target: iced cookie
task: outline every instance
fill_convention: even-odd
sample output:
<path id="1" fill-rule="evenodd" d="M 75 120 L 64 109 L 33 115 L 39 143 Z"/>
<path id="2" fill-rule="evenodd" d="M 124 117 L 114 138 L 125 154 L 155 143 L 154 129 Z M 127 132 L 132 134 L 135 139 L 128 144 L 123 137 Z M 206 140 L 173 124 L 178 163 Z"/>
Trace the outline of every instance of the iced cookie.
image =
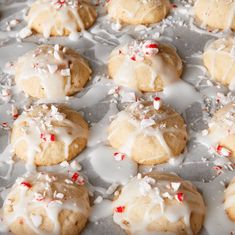
<path id="1" fill-rule="evenodd" d="M 134 41 L 126 45 L 116 48 L 111 54 L 109 59 L 108 68 L 109 74 L 116 84 L 128 87 L 136 90 L 143 91 L 162 91 L 164 87 L 173 82 L 179 79 L 182 72 L 182 62 L 175 49 L 167 45 L 150 40 L 144 41 Z"/>
<path id="2" fill-rule="evenodd" d="M 196 0 L 195 2 L 194 11 L 196 23 L 202 27 L 206 27 L 213 30 L 214 29 L 226 30 L 227 29 L 235 29 L 235 17 L 234 19 L 235 11 L 235 2 L 232 0 Z"/>
<path id="3" fill-rule="evenodd" d="M 68 36 L 72 37 L 82 30 L 90 28 L 94 23 L 96 19 L 97 15 L 95 8 L 91 5 L 89 0 L 37 0 L 33 2 L 28 11 L 26 16 L 26 20 L 29 28 L 38 33 L 43 34 L 43 36 L 47 38 L 50 36 Z"/>
<path id="4" fill-rule="evenodd" d="M 229 184 L 226 190 L 225 191 L 225 197 L 224 204 L 225 210 L 230 219 L 235 222 L 235 178 L 233 178 L 231 182 Z"/>
<path id="5" fill-rule="evenodd" d="M 121 152 L 131 156 L 133 160 L 140 164 L 159 164 L 167 161 L 172 158 L 177 158 L 185 149 L 187 138 L 186 126 L 182 117 L 170 107 L 165 105 L 159 106 L 159 101 L 157 97 L 153 102 L 148 101 L 139 101 L 130 105 L 124 110 L 118 113 L 108 128 L 108 140 L 111 146 L 117 149 Z"/>
<path id="6" fill-rule="evenodd" d="M 61 106 L 57 107 L 53 105 L 41 105 L 39 106 L 35 106 L 24 112 L 17 118 L 13 125 L 11 137 L 11 143 L 16 155 L 20 158 L 26 161 L 28 166 L 35 165 L 44 166 L 57 164 L 64 161 L 68 161 L 76 157 L 86 146 L 88 135 L 88 125 L 78 112 L 69 108 Z"/>
<path id="7" fill-rule="evenodd" d="M 226 105 L 215 113 L 212 119 L 209 124 L 208 136 L 207 136 L 210 143 L 214 148 L 219 155 L 227 157 L 234 162 L 235 162 L 235 104 L 231 103 Z"/>
<path id="8" fill-rule="evenodd" d="M 88 192 L 85 186 L 80 184 L 78 185 L 75 181 L 65 177 L 64 175 L 57 174 L 39 173 L 35 173 L 18 178 L 9 193 L 4 202 L 3 209 L 3 218 L 10 231 L 14 234 L 19 235 L 25 234 L 26 235 L 39 235 L 44 234 L 77 235 L 85 227 L 90 210 Z"/>
<path id="9" fill-rule="evenodd" d="M 224 85 L 228 86 L 231 90 L 235 90 L 235 39 L 231 37 L 227 37 L 229 38 L 221 38 L 214 41 L 208 43 L 205 48 L 203 56 L 203 61 L 205 66 L 208 70 L 212 78 L 213 79 Z"/>
<path id="10" fill-rule="evenodd" d="M 114 203 L 115 206 L 113 218 L 114 222 L 120 226 L 129 234 L 137 235 L 148 234 L 169 234 L 186 235 L 193 234 L 195 235 L 199 233 L 203 223 L 205 214 L 205 207 L 202 196 L 190 182 L 186 181 L 175 175 L 163 173 L 153 173 L 142 177 L 139 175 L 131 180 L 129 183 L 122 188 L 120 193 Z"/>
<path id="11" fill-rule="evenodd" d="M 33 97 L 40 98 L 47 98 L 52 99 L 63 98 L 72 95 L 81 90 L 90 78 L 92 72 L 86 60 L 85 60 L 77 53 L 71 49 L 58 45 L 53 46 L 51 45 L 42 45 L 20 57 L 19 58 L 16 64 L 16 68 L 15 75 L 16 84 L 27 94 Z"/>
<path id="12" fill-rule="evenodd" d="M 169 0 L 150 0 L 146 1 L 142 0 L 117 0 L 119 1 L 113 0 L 109 0 L 111 1 L 107 1 L 107 5 L 108 15 L 113 19 L 119 23 L 130 24 L 134 25 L 141 24 L 147 25 L 148 24 L 156 23 L 160 21 L 166 17 L 170 9 L 170 4 Z"/>

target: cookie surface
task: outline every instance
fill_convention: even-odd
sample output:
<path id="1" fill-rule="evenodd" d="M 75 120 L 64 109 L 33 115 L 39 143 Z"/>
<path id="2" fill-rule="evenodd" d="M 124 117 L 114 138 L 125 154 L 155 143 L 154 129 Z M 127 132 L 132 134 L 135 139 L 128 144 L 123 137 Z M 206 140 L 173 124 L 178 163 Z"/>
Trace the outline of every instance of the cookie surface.
<path id="1" fill-rule="evenodd" d="M 16 154 L 19 158 L 25 160 L 28 167 L 35 165 L 42 166 L 57 164 L 64 161 L 68 161 L 76 157 L 86 146 L 88 135 L 88 125 L 78 112 L 67 107 L 63 107 L 61 106 L 57 107 L 53 105 L 42 105 L 38 106 L 35 106 L 28 110 L 22 113 L 14 123 L 13 125 L 11 137 L 11 143 Z"/>
<path id="2" fill-rule="evenodd" d="M 212 119 L 209 124 L 209 130 L 208 137 L 210 142 L 216 150 L 218 154 L 227 157 L 232 161 L 235 162 L 235 108 L 235 104 L 233 103 L 229 103 L 217 111 L 214 115 Z"/>
<path id="3" fill-rule="evenodd" d="M 230 29 L 235 29 L 235 1 L 221 0 L 212 1 L 208 0 L 196 0 L 195 3 L 194 9 L 195 19 L 198 25 L 202 27 L 206 27 L 212 30 L 215 29 L 225 30 Z"/>
<path id="4" fill-rule="evenodd" d="M 127 234 L 152 234 L 165 233 L 182 235 L 191 234 L 198 234 L 203 224 L 205 212 L 205 206 L 202 197 L 195 187 L 190 182 L 186 181 L 175 175 L 166 173 L 151 173 L 142 177 L 138 175 L 122 188 L 120 194 L 114 202 L 115 207 L 114 211 L 113 220 L 127 232 Z"/>
<path id="5" fill-rule="evenodd" d="M 222 84 L 229 87 L 231 90 L 235 90 L 235 49 L 235 39 L 231 37 L 227 37 L 229 38 L 221 38 L 211 42 L 209 42 L 204 51 L 203 56 L 203 61 L 206 68 L 207 68 L 210 75 L 212 79 L 217 81 Z"/>
<path id="6" fill-rule="evenodd" d="M 167 161 L 172 158 L 177 158 L 183 151 L 186 145 L 187 139 L 187 135 L 186 126 L 182 117 L 170 107 L 163 105 L 157 110 L 155 108 L 153 102 L 146 102 L 140 101 L 132 104 L 124 110 L 118 113 L 109 126 L 108 131 L 108 140 L 111 146 L 128 155 L 135 161 L 140 164 L 159 164 Z"/>
<path id="7" fill-rule="evenodd" d="M 35 49 L 18 58 L 16 65 L 15 78 L 16 83 L 26 94 L 36 98 L 40 98 L 57 99 L 72 95 L 82 90 L 82 89 L 91 77 L 91 70 L 86 60 L 84 59 L 77 53 L 71 49 L 58 45 L 53 46 L 51 45 L 42 45 Z"/>
<path id="8" fill-rule="evenodd" d="M 96 19 L 97 15 L 95 8 L 91 5 L 89 1 L 79 0 L 37 0 L 33 2 L 26 16 L 26 20 L 29 28 L 41 34 L 47 38 L 50 36 L 65 36 L 69 35 L 72 37 L 76 36 L 77 32 L 87 29 L 93 25 Z"/>
<path id="9" fill-rule="evenodd" d="M 143 91 L 161 91 L 169 84 L 178 80 L 182 72 L 183 67 L 182 62 L 176 51 L 173 47 L 151 40 L 147 40 L 143 41 L 134 41 L 130 43 L 120 47 L 116 48 L 111 54 L 109 59 L 108 68 L 109 74 L 116 84 L 128 87 L 136 90 Z"/>
<path id="10" fill-rule="evenodd" d="M 230 219 L 231 220 L 235 222 L 235 193 L 234 195 L 235 191 L 234 189 L 235 187 L 235 178 L 233 178 L 229 184 L 225 191 L 224 204 L 225 210 L 227 214 Z"/>
<path id="11" fill-rule="evenodd" d="M 107 5 L 108 15 L 112 18 L 119 23 L 130 24 L 136 25 L 137 24 L 149 24 L 156 23 L 160 21 L 166 17 L 170 9 L 170 4 L 169 0 L 150 0 L 146 1 L 140 0 L 127 0 L 129 1 L 121 0 L 117 1 L 113 0 L 109 1 L 108 1 Z"/>
<path id="12" fill-rule="evenodd" d="M 90 212 L 90 208 L 88 192 L 84 185 L 80 185 L 63 175 L 57 174 L 38 172 L 40 173 L 34 173 L 18 178 L 13 186 L 4 202 L 3 209 L 3 217 L 5 222 L 13 234 L 20 235 L 59 234 L 64 235 L 68 234 L 73 235 L 77 235 L 84 227 Z"/>

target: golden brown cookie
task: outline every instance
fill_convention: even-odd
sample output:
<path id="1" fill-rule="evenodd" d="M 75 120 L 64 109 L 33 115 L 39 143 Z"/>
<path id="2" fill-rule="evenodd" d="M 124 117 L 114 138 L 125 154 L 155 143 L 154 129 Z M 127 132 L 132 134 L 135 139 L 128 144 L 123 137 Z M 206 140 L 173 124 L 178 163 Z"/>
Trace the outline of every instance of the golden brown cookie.
<path id="1" fill-rule="evenodd" d="M 144 41 L 134 41 L 130 43 L 120 47 L 116 48 L 111 54 L 109 59 L 108 68 L 109 74 L 116 84 L 128 87 L 136 90 L 143 91 L 161 91 L 169 84 L 178 80 L 182 72 L 183 67 L 182 62 L 176 51 L 173 47 L 157 42 L 153 40 L 146 40 Z"/>
<path id="2" fill-rule="evenodd" d="M 38 33 L 43 34 L 43 36 L 47 38 L 50 36 L 66 36 L 70 35 L 71 39 L 78 32 L 91 27 L 94 23 L 96 19 L 97 15 L 95 8 L 91 5 L 89 0 L 35 0 L 30 7 L 26 16 L 26 20 L 29 28 L 33 30 Z"/>
<path id="3" fill-rule="evenodd" d="M 229 184 L 225 191 L 224 204 L 225 210 L 230 219 L 231 220 L 235 222 L 235 192 L 234 188 L 235 190 L 235 178 L 233 178 Z"/>
<path id="4" fill-rule="evenodd" d="M 194 9 L 195 19 L 198 25 L 202 27 L 206 27 L 213 30 L 214 29 L 226 30 L 229 29 L 235 29 L 235 17 L 234 19 L 235 11 L 235 3 L 234 1 L 226 0 L 196 0 L 195 2 Z"/>
<path id="5" fill-rule="evenodd" d="M 17 118 L 13 125 L 11 137 L 11 143 L 16 154 L 20 158 L 26 161 L 28 166 L 36 165 L 40 166 L 53 165 L 64 161 L 68 161 L 76 157 L 86 146 L 88 135 L 88 125 L 79 113 L 74 110 L 67 107 L 63 107 L 61 106 L 57 107 L 53 105 L 41 105 L 39 106 L 35 106 L 24 112 Z"/>
<path id="6" fill-rule="evenodd" d="M 229 103 L 215 113 L 212 119 L 209 124 L 208 139 L 210 143 L 215 149 L 218 154 L 222 156 L 228 157 L 231 161 L 235 162 L 235 104 L 233 103 Z"/>
<path id="7" fill-rule="evenodd" d="M 155 173 L 157 172 L 143 176 L 139 175 L 131 180 L 129 183 L 122 188 L 120 194 L 114 202 L 115 209 L 114 210 L 113 220 L 127 232 L 127 234 L 144 234 L 165 233 L 181 235 L 193 234 L 195 235 L 199 233 L 204 221 L 205 211 L 205 207 L 203 199 L 201 195 L 197 190 L 190 182 L 186 181 L 175 175 L 166 173 Z"/>
<path id="8" fill-rule="evenodd" d="M 4 202 L 3 209 L 3 215 L 4 221 L 13 234 L 20 235 L 24 234 L 27 235 L 51 234 L 72 235 L 77 235 L 85 227 L 90 210 L 88 191 L 84 185 L 78 185 L 76 181 L 60 174 L 44 173 L 40 172 L 38 173 L 34 173 L 18 178 L 13 186 Z"/>
<path id="9" fill-rule="evenodd" d="M 74 94 L 82 90 L 82 89 L 91 77 L 91 70 L 86 60 L 84 59 L 77 53 L 71 49 L 58 45 L 43 45 L 33 50 L 28 52 L 19 58 L 16 64 L 16 69 L 15 76 L 16 84 L 27 94 L 33 97 L 38 98 L 45 98 L 54 99 L 63 98 Z"/>
<path id="10" fill-rule="evenodd" d="M 221 38 L 211 42 L 209 42 L 204 51 L 203 56 L 203 61 L 205 66 L 208 70 L 208 71 L 211 76 L 211 78 L 226 86 L 228 86 L 231 90 L 235 90 L 235 40 L 232 36 L 227 38 Z"/>
<path id="11" fill-rule="evenodd" d="M 170 9 L 170 4 L 169 0 L 150 0 L 146 1 L 142 0 L 127 0 L 129 1 L 121 0 L 118 1 L 114 0 L 109 0 L 111 1 L 107 1 L 107 5 L 108 15 L 113 19 L 119 23 L 130 24 L 134 25 L 141 24 L 145 24 L 145 25 L 159 22 L 160 21 L 166 17 Z"/>
<path id="12" fill-rule="evenodd" d="M 111 146 L 128 155 L 135 161 L 140 164 L 159 164 L 167 161 L 172 158 L 176 158 L 184 151 L 187 140 L 187 135 L 186 126 L 182 117 L 169 106 L 163 105 L 160 107 L 156 107 L 153 102 L 139 101 L 132 104 L 124 110 L 118 113 L 108 128 L 108 140 Z"/>

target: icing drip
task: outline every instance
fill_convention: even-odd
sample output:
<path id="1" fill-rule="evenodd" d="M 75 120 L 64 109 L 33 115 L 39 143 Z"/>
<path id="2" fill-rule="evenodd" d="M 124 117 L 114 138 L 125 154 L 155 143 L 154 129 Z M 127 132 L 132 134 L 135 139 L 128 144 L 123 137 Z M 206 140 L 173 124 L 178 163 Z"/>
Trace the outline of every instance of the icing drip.
<path id="1" fill-rule="evenodd" d="M 69 147 L 72 142 L 77 138 L 87 138 L 88 133 L 83 127 L 67 119 L 65 114 L 59 112 L 58 108 L 52 105 L 51 107 L 43 104 L 42 111 L 36 112 L 37 116 L 31 116 L 30 113 L 31 110 L 22 113 L 19 117 L 15 122 L 15 127 L 19 127 L 23 131 L 23 135 L 16 139 L 12 139 L 13 148 L 17 148 L 21 141 L 27 142 L 27 152 L 25 153 L 27 158 L 27 164 L 26 166 L 28 170 L 34 170 L 34 165 L 35 155 L 39 154 L 43 156 L 48 146 L 52 143 L 57 141 L 61 141 L 64 145 L 64 155 L 67 159 L 69 152 Z"/>
<path id="2" fill-rule="evenodd" d="M 56 235 L 61 233 L 61 221 L 59 221 L 59 215 L 62 211 L 67 210 L 74 212 L 78 212 L 86 216 L 89 214 L 89 205 L 87 205 L 87 194 L 80 195 L 82 196 L 74 198 L 74 194 L 78 190 L 76 184 L 62 175 L 54 175 L 40 172 L 33 175 L 27 175 L 23 178 L 18 178 L 13 186 L 4 203 L 3 208 L 4 214 L 3 221 L 6 226 L 10 225 L 18 219 L 29 226 L 31 230 L 37 234 L 47 235 L 51 234 Z M 45 231 L 45 227 L 43 230 L 39 227 L 44 223 L 45 217 L 43 216 L 47 216 L 53 226 L 50 232 Z M 49 229 L 50 225 L 47 229 Z"/>
<path id="3" fill-rule="evenodd" d="M 116 152 L 112 148 L 104 146 L 99 146 L 89 154 L 91 164 L 95 172 L 103 179 L 107 182 L 112 183 L 126 184 L 130 178 L 136 175 L 137 171 L 137 164 L 132 161 L 131 159 L 120 153 Z M 118 156 L 121 155 L 120 157 Z"/>
<path id="4" fill-rule="evenodd" d="M 86 70 L 91 71 L 87 63 L 80 57 L 68 53 L 68 48 L 57 45 L 53 47 L 44 45 L 37 48 L 37 49 L 30 51 L 18 59 L 17 65 L 16 78 L 20 86 L 23 86 L 24 80 L 30 80 L 28 79 L 38 78 L 41 86 L 44 92 L 45 97 L 51 99 L 62 98 L 69 94 L 71 89 L 71 75 L 72 77 L 70 65 L 74 62 L 79 62 L 80 66 L 84 67 Z M 42 94 L 39 95 L 43 96 Z"/>

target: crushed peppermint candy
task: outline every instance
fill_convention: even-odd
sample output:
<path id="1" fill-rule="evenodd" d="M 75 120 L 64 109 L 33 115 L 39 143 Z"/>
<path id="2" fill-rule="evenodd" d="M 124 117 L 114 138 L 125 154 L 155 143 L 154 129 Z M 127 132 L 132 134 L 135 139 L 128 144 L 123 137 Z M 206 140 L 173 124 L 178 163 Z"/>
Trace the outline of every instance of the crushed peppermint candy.
<path id="1" fill-rule="evenodd" d="M 34 193 L 34 199 L 37 201 L 43 201 L 45 198 L 42 194 L 38 193 Z"/>
<path id="2" fill-rule="evenodd" d="M 8 102 L 9 102 L 12 96 L 11 90 L 6 88 L 2 89 L 1 93 L 1 97 L 3 101 Z"/>
<path id="3" fill-rule="evenodd" d="M 56 138 L 54 134 L 49 134 L 51 133 L 47 134 L 49 133 L 41 133 L 40 136 L 41 139 L 46 142 L 55 142 L 56 140 Z"/>
<path id="4" fill-rule="evenodd" d="M 215 149 L 217 153 L 221 156 L 227 157 L 231 157 L 232 155 L 232 151 L 223 146 L 219 145 L 217 145 L 216 149 Z"/>
<path id="5" fill-rule="evenodd" d="M 126 155 L 122 153 L 116 152 L 115 151 L 114 156 L 115 160 L 117 161 L 121 161 L 125 159 L 126 157 Z"/>
<path id="6" fill-rule="evenodd" d="M 126 52 L 126 48 L 122 49 L 119 50 L 119 54 L 121 54 L 128 55 L 131 60 L 134 61 L 143 61 L 146 55 L 147 56 L 153 56 L 158 54 L 159 50 L 159 44 L 152 40 L 148 40 L 146 41 L 135 41 L 127 45 L 127 50 Z"/>
<path id="7" fill-rule="evenodd" d="M 154 108 L 157 110 L 159 110 L 160 109 L 162 105 L 162 101 L 160 97 L 155 97 L 153 103 Z"/>
<path id="8" fill-rule="evenodd" d="M 159 46 L 155 41 L 147 40 L 147 41 L 143 43 L 142 49 L 145 55 L 147 56 L 151 56 L 156 55 L 159 51 Z"/>
<path id="9" fill-rule="evenodd" d="M 183 202 L 184 198 L 184 193 L 180 192 L 179 192 L 175 195 L 175 199 L 179 202 Z"/>
<path id="10" fill-rule="evenodd" d="M 79 185 L 84 185 L 85 183 L 85 181 L 81 175 L 77 172 L 73 173 L 73 175 L 71 176 L 71 180 Z"/>
<path id="11" fill-rule="evenodd" d="M 123 213 L 125 210 L 125 206 L 119 206 L 115 208 L 115 212 L 118 213 Z"/>
<path id="12" fill-rule="evenodd" d="M 178 189 L 180 188 L 181 183 L 177 182 L 171 182 L 171 186 L 175 192 L 179 190 Z"/>
<path id="13" fill-rule="evenodd" d="M 11 107 L 11 115 L 13 119 L 17 119 L 19 115 L 19 114 L 18 110 L 16 106 L 12 104 Z"/>
<path id="14" fill-rule="evenodd" d="M 20 185 L 27 188 L 31 188 L 32 186 L 29 182 L 25 181 L 23 181 L 23 183 L 22 181 Z"/>
<path id="15" fill-rule="evenodd" d="M 19 37 L 22 39 L 26 38 L 32 35 L 33 32 L 27 27 L 23 28 L 19 33 Z"/>

